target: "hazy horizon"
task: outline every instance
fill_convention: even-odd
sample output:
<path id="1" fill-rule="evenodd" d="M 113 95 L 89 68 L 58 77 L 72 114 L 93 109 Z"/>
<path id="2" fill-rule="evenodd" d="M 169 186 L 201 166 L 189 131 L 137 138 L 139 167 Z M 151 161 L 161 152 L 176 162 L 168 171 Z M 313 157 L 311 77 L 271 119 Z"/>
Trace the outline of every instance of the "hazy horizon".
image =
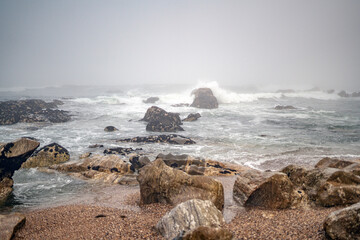
<path id="1" fill-rule="evenodd" d="M 173 84 L 195 85 L 199 82 L 216 82 L 221 86 L 251 86 L 262 89 L 284 89 L 288 88 L 303 89 L 318 87 L 325 90 L 330 89 L 360 91 L 360 1 L 352 0 L 338 1 L 334 0 L 298 1 L 275 0 L 271 1 L 101 1 L 86 0 L 70 1 L 47 1 L 43 0 L 25 1 L 0 0 L 0 88 L 21 88 L 71 85 L 114 86 L 130 85 Z"/>

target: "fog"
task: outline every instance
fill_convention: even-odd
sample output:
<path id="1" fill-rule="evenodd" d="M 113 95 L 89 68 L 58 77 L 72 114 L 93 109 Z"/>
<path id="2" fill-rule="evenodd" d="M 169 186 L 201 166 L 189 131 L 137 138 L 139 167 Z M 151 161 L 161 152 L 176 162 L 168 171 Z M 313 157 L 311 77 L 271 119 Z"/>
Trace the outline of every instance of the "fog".
<path id="1" fill-rule="evenodd" d="M 360 90 L 360 1 L 341 0 L 288 0 L 208 1 L 118 1 L 65 0 L 61 1 L 35 0 L 31 1 L 19 0 L 0 0 L 0 88 L 55 86 L 72 84 L 81 85 L 125 85 L 148 84 L 191 84 L 200 81 L 216 81 L 221 85 L 251 85 L 267 88 L 302 88 L 318 87 L 326 89 Z"/>

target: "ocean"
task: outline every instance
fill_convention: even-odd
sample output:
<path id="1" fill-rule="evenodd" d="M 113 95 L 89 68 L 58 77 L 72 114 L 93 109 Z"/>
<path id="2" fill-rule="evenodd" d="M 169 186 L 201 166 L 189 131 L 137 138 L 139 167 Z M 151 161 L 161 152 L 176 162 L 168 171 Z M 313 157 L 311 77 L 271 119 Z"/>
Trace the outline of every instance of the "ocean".
<path id="1" fill-rule="evenodd" d="M 0 92 L 0 101 L 7 100 L 36 98 L 50 101 L 57 98 L 65 103 L 58 108 L 70 112 L 72 120 L 68 122 L 55 124 L 45 123 L 19 123 L 14 125 L 0 126 L 0 142 L 9 142 L 24 136 L 36 138 L 42 146 L 55 142 L 69 150 L 71 157 L 70 161 L 79 161 L 79 156 L 86 152 L 102 153 L 103 149 L 91 149 L 87 146 L 94 144 L 102 144 L 106 147 L 123 147 L 142 148 L 143 153 L 153 160 L 159 153 L 188 154 L 192 156 L 245 165 L 259 170 L 278 170 L 290 164 L 310 166 L 315 164 L 324 157 L 349 158 L 360 158 L 360 98 L 343 98 L 334 93 L 319 90 L 307 91 L 297 91 L 285 93 L 266 91 L 244 91 L 235 87 L 221 87 L 215 82 L 191 86 L 181 85 L 169 86 L 165 85 L 102 87 L 80 86 L 65 86 L 37 89 L 15 89 Z M 7 204 L 11 208 L 31 209 L 51 203 L 62 203 L 94 188 L 92 183 L 59 173 L 49 173 L 31 169 L 21 169 L 14 173 L 14 191 Z M 182 120 L 190 113 L 201 113 L 201 118 L 194 122 L 184 122 L 182 126 L 185 131 L 176 133 L 194 139 L 197 144 L 184 146 L 161 143 L 154 144 L 118 143 L 115 139 L 164 134 L 145 131 L 146 123 L 141 121 L 147 109 L 154 105 L 160 107 L 167 111 L 180 113 Z M 219 102 L 219 108 L 210 110 L 187 107 L 175 107 L 171 105 L 182 103 L 192 103 L 191 91 L 199 87 L 210 87 Z M 154 104 L 146 104 L 142 101 L 149 97 L 159 97 L 159 101 Z M 277 105 L 292 105 L 295 109 L 275 110 Z M 110 125 L 115 126 L 119 131 L 105 133 L 104 128 Z"/>

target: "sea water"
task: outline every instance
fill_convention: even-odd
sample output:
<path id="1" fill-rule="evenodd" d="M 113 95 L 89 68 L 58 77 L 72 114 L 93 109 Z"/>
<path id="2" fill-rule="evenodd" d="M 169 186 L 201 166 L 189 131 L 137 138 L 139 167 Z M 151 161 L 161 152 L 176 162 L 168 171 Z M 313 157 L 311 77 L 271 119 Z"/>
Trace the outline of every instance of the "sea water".
<path id="1" fill-rule="evenodd" d="M 216 81 L 195 86 L 170 86 L 162 85 L 130 87 L 95 87 L 67 86 L 2 92 L 0 100 L 39 98 L 50 101 L 57 98 L 65 103 L 58 108 L 70 112 L 72 120 L 68 122 L 55 124 L 43 123 L 21 123 L 0 127 L 0 142 L 8 142 L 24 136 L 36 138 L 42 146 L 55 142 L 69 150 L 73 162 L 78 161 L 80 155 L 89 151 L 101 154 L 104 149 L 89 149 L 88 145 L 101 144 L 107 148 L 114 147 L 123 147 L 142 148 L 142 152 L 153 160 L 159 153 L 186 154 L 196 157 L 241 164 L 262 170 L 278 170 L 290 164 L 311 166 L 324 157 L 351 158 L 360 158 L 360 98 L 341 98 L 335 93 L 329 93 L 322 91 L 298 91 L 287 93 L 264 91 L 251 92 L 219 87 Z M 22 169 L 14 173 L 14 190 L 8 205 L 25 208 L 29 208 L 51 203 L 59 203 L 77 195 L 89 187 L 89 183 L 60 173 L 51 173 L 41 172 L 36 169 Z M 176 133 L 196 140 L 196 145 L 172 145 L 164 143 L 118 143 L 116 139 L 162 134 L 145 131 L 146 123 L 141 121 L 147 109 L 153 105 L 160 107 L 167 111 L 179 113 L 182 119 L 191 113 L 201 113 L 201 118 L 194 122 L 183 122 L 184 131 Z M 210 87 L 219 102 L 219 109 L 200 109 L 189 107 L 173 107 L 174 104 L 185 103 L 191 104 L 194 96 L 191 95 L 192 90 L 199 87 Z M 142 101 L 149 97 L 159 97 L 159 101 L 154 104 L 146 104 Z M 276 105 L 291 105 L 297 109 L 275 110 Z M 105 133 L 104 128 L 109 125 L 115 126 L 119 131 Z"/>

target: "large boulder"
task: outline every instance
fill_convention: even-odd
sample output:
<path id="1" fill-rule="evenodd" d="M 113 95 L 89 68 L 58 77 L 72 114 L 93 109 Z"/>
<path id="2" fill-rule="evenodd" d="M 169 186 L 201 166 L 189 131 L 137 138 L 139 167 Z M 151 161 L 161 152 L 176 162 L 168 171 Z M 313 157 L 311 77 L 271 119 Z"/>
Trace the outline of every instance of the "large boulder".
<path id="1" fill-rule="evenodd" d="M 157 223 L 156 227 L 161 234 L 167 239 L 173 239 L 182 235 L 187 232 L 195 229 L 200 226 L 215 227 L 219 227 L 225 223 L 224 219 L 221 212 L 216 208 L 212 202 L 207 200 L 192 199 L 178 205 L 169 212 Z"/>
<path id="2" fill-rule="evenodd" d="M 56 101 L 48 103 L 42 100 L 32 99 L 28 100 L 10 101 L 0 102 L 0 125 L 7 125 L 14 124 L 20 122 L 26 122 L 30 123 L 35 122 L 48 122 L 57 123 L 69 121 L 71 119 L 69 113 L 62 110 L 52 109 L 61 104 L 61 101 Z"/>
<path id="3" fill-rule="evenodd" d="M 19 169 L 22 163 L 26 161 L 31 154 L 36 150 L 40 143 L 34 139 L 26 138 L 21 138 L 21 139 L 11 142 L 5 144 L 0 146 L 0 202 L 4 201 L 11 192 L 13 183 L 12 177 L 15 171 Z"/>
<path id="4" fill-rule="evenodd" d="M 12 213 L 14 214 L 4 215 L 0 215 L 0 239 L 3 240 L 9 240 L 13 239 L 14 233 L 18 230 L 24 225 L 26 220 L 25 216 L 19 213 Z"/>
<path id="5" fill-rule="evenodd" d="M 23 163 L 21 167 L 24 168 L 45 167 L 47 167 L 56 164 L 63 163 L 69 160 L 70 159 L 70 155 L 67 149 L 56 143 L 52 143 L 50 144 L 45 146 L 34 152 L 30 158 Z"/>
<path id="6" fill-rule="evenodd" d="M 154 203 L 158 202 L 163 203 L 167 203 L 175 205 L 190 199 L 211 200 L 218 209 L 222 210 L 224 205 L 224 189 L 221 183 L 218 181 L 209 177 L 203 176 L 191 176 L 182 171 L 170 167 L 165 164 L 163 160 L 159 158 L 153 162 L 141 168 L 137 179 L 140 185 L 141 203 L 146 204 Z"/>
<path id="7" fill-rule="evenodd" d="M 174 134 L 170 134 L 168 135 L 149 136 L 143 137 L 137 137 L 115 140 L 118 142 L 125 142 L 144 143 L 165 143 L 171 144 L 188 145 L 197 143 L 193 140 L 189 138 L 180 135 Z"/>
<path id="8" fill-rule="evenodd" d="M 193 102 L 190 106 L 193 107 L 200 108 L 211 109 L 218 108 L 218 102 L 216 98 L 213 94 L 211 89 L 209 88 L 200 88 L 193 91 L 192 94 L 195 95 L 195 98 Z"/>
<path id="9" fill-rule="evenodd" d="M 195 121 L 202 116 L 198 113 L 193 114 L 195 113 L 190 113 L 186 118 L 181 121 L 185 121 L 190 122 Z"/>
<path id="10" fill-rule="evenodd" d="M 248 170 L 240 173 L 234 184 L 233 193 L 234 200 L 242 206 L 257 206 L 270 209 L 281 209 L 303 207 L 307 205 L 307 196 L 304 191 L 296 189 L 290 180 L 285 174 L 277 172 L 262 172 L 254 170 Z"/>
<path id="11" fill-rule="evenodd" d="M 331 213 L 329 215 L 324 222 L 324 229 L 326 234 L 328 238 L 333 239 L 343 240 L 354 239 L 360 239 L 360 202 L 349 207 L 338 210 Z"/>
<path id="12" fill-rule="evenodd" d="M 147 111 L 143 119 L 141 120 L 148 122 L 146 129 L 147 131 L 160 132 L 169 132 L 184 131 L 184 129 L 179 125 L 182 125 L 182 123 L 178 113 L 174 113 L 168 112 L 158 107 L 154 106 L 151 106 Z"/>

